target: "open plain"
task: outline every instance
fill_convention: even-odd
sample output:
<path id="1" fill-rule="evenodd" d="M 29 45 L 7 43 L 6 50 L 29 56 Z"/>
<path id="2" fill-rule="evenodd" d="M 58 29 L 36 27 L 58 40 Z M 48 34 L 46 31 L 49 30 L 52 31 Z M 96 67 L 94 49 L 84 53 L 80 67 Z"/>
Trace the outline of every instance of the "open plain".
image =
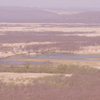
<path id="1" fill-rule="evenodd" d="M 91 23 L 0 23 L 0 98 L 3 100 L 66 100 L 66 98 L 68 98 L 67 100 L 99 100 L 100 94 L 100 77 L 99 79 L 100 73 L 100 24 L 98 23 L 95 24 Z"/>
<path id="2" fill-rule="evenodd" d="M 0 23 L 0 56 L 1 58 L 4 57 L 16 55 L 21 54 L 29 55 L 43 54 L 62 53 L 82 54 L 100 54 L 100 24 L 96 24 L 72 23 Z"/>
<path id="3" fill-rule="evenodd" d="M 62 58 L 60 59 L 52 57 L 52 58 L 46 57 L 48 58 L 38 58 L 38 54 L 39 55 L 43 55 L 48 54 L 50 55 L 57 54 L 82 55 L 96 55 L 100 54 L 100 24 L 84 23 L 0 23 L 0 60 L 1 64 L 5 64 L 4 62 L 12 62 L 8 65 L 10 66 L 11 65 L 13 66 L 17 64 L 23 64 L 19 62 L 27 63 L 27 62 L 31 64 L 31 62 L 36 62 L 38 65 L 40 62 L 47 63 L 51 63 L 55 65 L 55 66 L 58 65 L 63 64 L 68 65 L 72 64 L 74 65 L 87 66 L 100 69 L 100 62 L 95 60 L 99 60 L 99 57 L 95 57 L 89 58 L 87 59 L 92 59 L 91 61 L 79 59 Z M 35 55 L 37 58 L 34 58 Z M 8 63 L 6 63 L 6 66 L 7 66 Z M 29 56 L 33 56 L 33 58 L 31 57 Z"/>

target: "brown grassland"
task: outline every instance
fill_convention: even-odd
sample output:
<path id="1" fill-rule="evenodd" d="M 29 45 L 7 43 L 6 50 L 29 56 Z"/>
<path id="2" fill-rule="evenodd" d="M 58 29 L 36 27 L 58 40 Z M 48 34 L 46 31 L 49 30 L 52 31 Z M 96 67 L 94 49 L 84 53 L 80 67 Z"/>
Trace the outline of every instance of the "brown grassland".
<path id="1" fill-rule="evenodd" d="M 100 97 L 100 77 L 99 79 L 100 70 L 86 66 L 66 65 L 61 65 L 54 67 L 53 67 L 50 65 L 41 65 L 37 66 L 33 66 L 29 67 L 29 66 L 20 67 L 16 67 L 12 68 L 12 67 L 1 68 L 4 75 L 3 75 L 1 80 L 0 87 L 0 96 L 1 100 L 21 100 L 19 99 L 26 100 L 34 100 L 32 99 L 41 100 L 67 100 L 81 100 L 98 100 Z M 30 78 L 28 74 L 30 72 L 32 73 Z M 50 75 L 46 74 L 43 76 L 43 73 L 49 73 Z M 11 74 L 13 75 L 9 75 L 9 73 L 7 73 L 7 71 L 12 73 Z M 15 76 L 12 72 L 17 72 Z M 37 77 L 34 77 L 34 75 L 37 75 Z M 39 74 L 41 77 L 38 76 L 38 72 Z M 24 77 L 21 75 L 24 74 Z M 37 73 L 37 74 L 33 74 L 33 73 Z M 5 78 L 4 76 L 5 74 L 6 76 Z M 3 79 L 8 78 L 5 80 Z M 17 74 L 17 78 L 16 76 Z M 20 74 L 21 73 L 23 74 Z"/>
<path id="2" fill-rule="evenodd" d="M 100 54 L 100 24 L 66 23 L 0 23 L 0 96 L 0 100 L 99 100 L 100 98 L 100 63 L 99 61 L 95 61 L 79 60 L 75 59 L 73 60 L 65 58 L 60 59 L 52 58 L 30 58 L 29 56 L 35 55 L 52 54 L 78 54 L 96 55 Z M 21 64 L 9 64 L 1 63 L 6 61 L 10 61 L 12 62 L 16 61 L 19 62 L 23 61 L 27 63 Z M 99 56 L 96 58 L 90 58 L 94 60 L 96 60 L 94 59 L 100 60 Z M 44 62 L 42 63 L 32 64 L 31 62 Z M 19 55 L 24 55 L 22 56 L 17 56 Z"/>

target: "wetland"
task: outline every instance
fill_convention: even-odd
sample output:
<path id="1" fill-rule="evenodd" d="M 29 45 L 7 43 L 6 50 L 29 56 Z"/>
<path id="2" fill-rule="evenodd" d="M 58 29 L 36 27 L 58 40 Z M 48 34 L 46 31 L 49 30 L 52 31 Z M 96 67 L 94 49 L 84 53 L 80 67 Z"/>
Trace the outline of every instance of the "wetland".
<path id="1" fill-rule="evenodd" d="M 73 99 L 77 100 L 78 98 L 84 100 L 97 100 L 100 96 L 100 77 L 99 79 L 100 73 L 100 24 L 85 23 L 0 23 L 0 93 L 0 97 L 3 100 L 6 98 L 9 100 L 13 99 L 14 100 L 31 100 L 35 98 L 35 100 L 42 100 L 41 97 L 44 100 L 54 100 L 54 98 L 56 98 L 55 100 L 64 100 L 68 97 L 68 100 L 73 100 Z M 16 98 L 21 97 L 18 99 Z M 77 97 L 77 99 L 74 98 Z M 88 95 L 89 97 L 86 96 Z"/>

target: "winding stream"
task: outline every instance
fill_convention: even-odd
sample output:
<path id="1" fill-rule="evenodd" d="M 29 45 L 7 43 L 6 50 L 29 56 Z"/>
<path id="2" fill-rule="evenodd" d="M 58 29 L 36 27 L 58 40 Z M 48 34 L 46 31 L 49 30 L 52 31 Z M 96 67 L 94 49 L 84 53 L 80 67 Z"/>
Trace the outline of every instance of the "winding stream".
<path id="1" fill-rule="evenodd" d="M 51 58 L 60 59 L 64 59 L 64 58 L 72 60 L 79 60 L 92 61 L 100 61 L 100 55 L 84 55 L 80 54 L 82 55 L 74 54 L 46 54 L 42 55 L 30 56 L 24 56 L 32 59 L 41 58 L 49 58 L 53 59 Z M 13 58 L 19 57 L 23 57 L 23 55 L 17 55 L 15 56 L 8 57 L 2 58 L 0 58 L 0 63 L 7 64 L 23 64 L 26 62 L 22 61 L 4 61 L 5 60 L 10 58 L 14 59 Z M 29 62 L 35 64 L 43 63 L 44 62 Z M 3 61 L 2 61 L 2 60 L 3 60 Z"/>

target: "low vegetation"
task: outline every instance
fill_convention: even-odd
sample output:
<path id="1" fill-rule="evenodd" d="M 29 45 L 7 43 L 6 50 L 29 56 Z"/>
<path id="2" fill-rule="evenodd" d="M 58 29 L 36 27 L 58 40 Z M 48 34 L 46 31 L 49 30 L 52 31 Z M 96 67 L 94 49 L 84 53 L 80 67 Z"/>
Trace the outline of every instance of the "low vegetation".
<path id="1" fill-rule="evenodd" d="M 11 56 L 19 54 L 33 55 L 36 54 L 43 54 L 62 53 L 71 53 L 86 54 L 91 53 L 98 54 L 100 51 L 100 36 L 99 32 L 100 24 L 81 24 L 75 23 L 77 24 L 63 23 L 60 24 L 56 23 L 46 23 L 48 24 L 42 23 L 37 23 L 39 24 L 34 23 L 26 24 L 28 23 L 20 24 L 22 23 L 17 24 L 13 23 L 1 23 L 0 26 L 1 30 L 0 28 L 0 58 L 5 57 Z"/>
<path id="2" fill-rule="evenodd" d="M 74 65 L 59 65 L 55 66 L 52 64 L 42 64 L 34 65 L 36 64 L 32 65 L 30 63 L 26 63 L 22 65 L 9 65 L 8 67 L 4 65 L 1 65 L 0 68 L 0 72 L 11 72 L 24 73 L 22 72 L 27 73 L 65 73 L 69 74 L 76 73 L 74 74 L 78 73 L 87 72 L 97 70 L 88 66 L 84 66 Z"/>
<path id="3" fill-rule="evenodd" d="M 74 61 L 68 65 L 64 65 L 65 61 L 67 60 L 62 61 L 63 64 L 59 64 L 59 59 L 58 61 L 56 60 L 55 62 L 44 64 L 45 63 L 39 64 L 32 64 L 28 63 L 28 62 L 22 65 L 14 65 L 0 64 L 0 73 L 3 73 L 5 76 L 0 75 L 0 100 L 99 100 L 100 98 L 100 70 L 96 69 L 99 65 L 100 64 L 96 64 L 96 68 L 93 63 L 89 62 L 89 67 L 87 63 L 88 62 L 82 62 L 82 65 L 80 61 L 73 63 Z M 54 23 L 49 24 L 43 23 L 45 24 L 25 24 L 27 23 L 21 24 L 17 24 L 1 23 L 0 26 L 0 54 L 1 62 L 8 60 L 8 61 L 13 60 L 15 59 L 11 58 L 3 59 L 3 57 L 6 57 L 19 54 L 30 55 L 47 54 L 72 53 L 70 54 L 77 53 L 79 54 L 84 53 L 91 53 L 98 54 L 100 51 L 100 36 L 99 32 L 100 24 L 67 24 L 69 23 L 61 24 L 52 24 Z M 42 74 L 50 74 L 49 76 L 37 77 L 36 78 L 30 77 L 24 77 L 20 76 L 22 74 L 24 74 L 24 76 L 28 76 L 28 72 L 30 74 L 38 74 L 42 76 Z M 12 78 L 9 74 L 9 78 L 6 75 L 5 73 L 9 73 L 14 73 Z M 19 59 L 25 60 L 29 59 L 23 57 Z M 14 76 L 14 74 L 19 74 L 18 78 Z M 65 75 L 67 75 L 67 74 L 72 76 L 69 77 Z M 42 33 L 41 29 L 45 29 Z M 94 66 L 95 68 L 91 68 Z"/>
<path id="4" fill-rule="evenodd" d="M 3 100 L 67 100 L 99 100 L 100 96 L 100 77 L 99 79 L 100 74 L 100 70 L 92 69 L 92 72 L 89 67 L 89 69 L 85 67 L 80 67 L 79 69 L 79 66 L 71 66 L 71 72 L 75 72 L 74 69 L 72 68 L 74 67 L 77 68 L 78 71 L 85 72 L 83 73 L 79 73 L 75 74 L 75 73 L 70 77 L 67 77 L 62 74 L 63 75 L 55 76 L 51 76 L 40 78 L 34 79 L 32 84 L 22 85 L 24 84 L 15 85 L 11 83 L 12 84 L 5 84 L 1 82 L 0 83 L 0 99 Z M 62 73 L 62 71 L 60 72 L 63 68 L 65 73 L 68 68 L 69 70 L 69 66 L 67 69 L 67 66 L 63 65 L 61 65 L 54 69 L 58 69 L 60 68 L 59 72 Z M 39 67 L 38 68 L 39 70 Z"/>

